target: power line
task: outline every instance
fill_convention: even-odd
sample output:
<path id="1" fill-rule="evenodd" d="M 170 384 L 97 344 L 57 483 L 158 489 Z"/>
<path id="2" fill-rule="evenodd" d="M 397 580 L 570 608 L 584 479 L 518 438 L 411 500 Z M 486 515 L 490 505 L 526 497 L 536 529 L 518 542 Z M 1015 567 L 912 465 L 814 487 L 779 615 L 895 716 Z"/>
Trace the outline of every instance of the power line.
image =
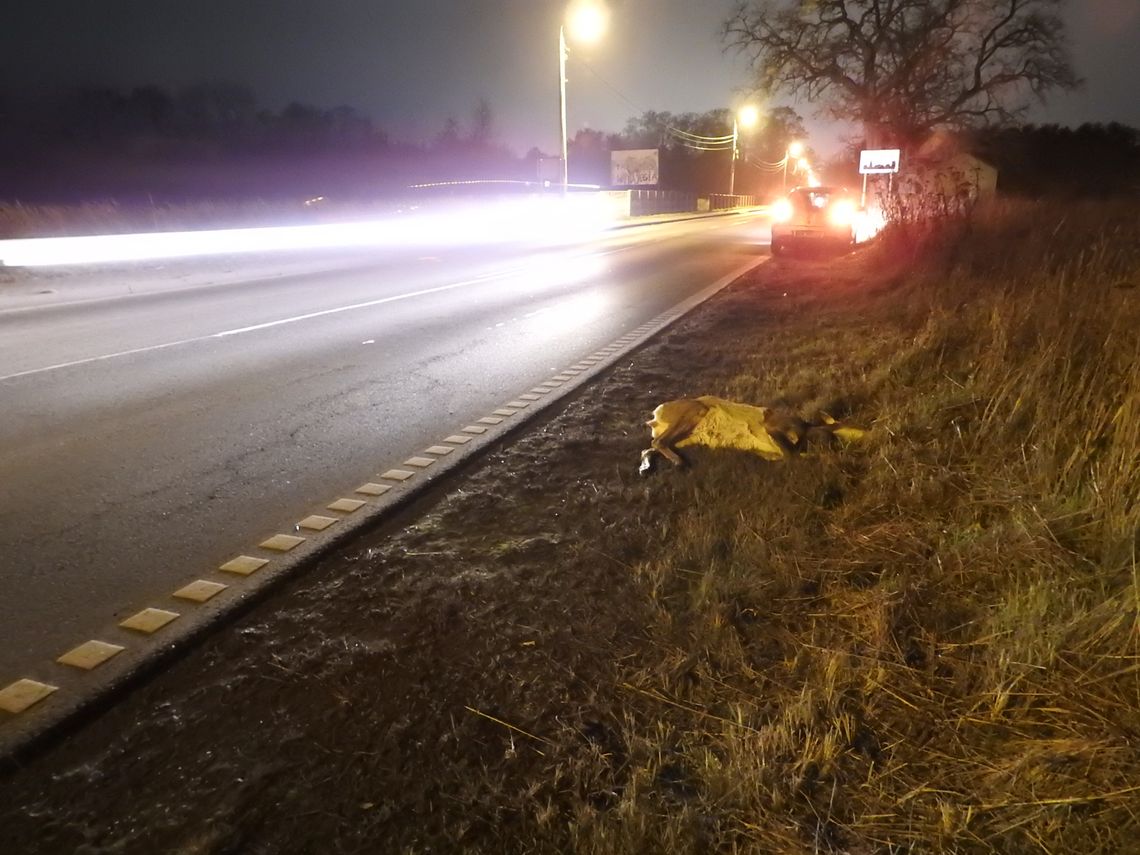
<path id="1" fill-rule="evenodd" d="M 731 143 L 734 138 L 732 134 L 719 137 L 707 137 L 691 133 L 671 125 L 663 124 L 661 129 L 665 132 L 673 135 L 684 142 L 686 138 L 698 143 L 707 144 L 714 147 L 698 149 L 701 150 L 726 150 L 731 147 Z M 583 66 L 598 80 L 609 89 L 637 113 L 644 114 L 653 112 L 635 103 L 603 77 L 586 61 L 575 57 L 571 54 L 572 61 Z"/>
<path id="2" fill-rule="evenodd" d="M 761 160 L 754 157 L 745 157 L 750 163 L 758 168 L 779 170 L 784 168 L 786 164 L 790 162 L 786 154 L 785 157 L 780 160 L 772 162 Z"/>
<path id="3" fill-rule="evenodd" d="M 737 134 L 718 136 L 705 136 L 692 133 L 668 124 L 662 124 L 662 130 L 676 138 L 688 149 L 702 151 L 725 151 L 733 149 Z M 595 70 L 589 62 L 570 55 L 574 62 L 584 67 L 599 81 L 636 112 L 643 115 L 650 112 L 629 98 Z M 765 172 L 776 173 L 783 171 L 789 163 L 789 156 L 786 152 L 784 157 L 779 161 L 769 162 L 746 156 L 742 158 L 753 167 Z"/>
<path id="4" fill-rule="evenodd" d="M 687 139 L 692 141 L 712 144 L 730 142 L 735 138 L 735 134 L 731 134 L 720 136 L 706 136 L 700 135 L 674 128 L 668 127 L 667 129 L 676 136 L 682 139 Z"/>
<path id="5" fill-rule="evenodd" d="M 745 156 L 745 159 L 750 165 L 759 170 L 771 173 L 778 173 L 783 171 L 787 162 L 787 158 L 777 162 L 771 163 L 764 161 L 760 161 L 750 157 Z"/>

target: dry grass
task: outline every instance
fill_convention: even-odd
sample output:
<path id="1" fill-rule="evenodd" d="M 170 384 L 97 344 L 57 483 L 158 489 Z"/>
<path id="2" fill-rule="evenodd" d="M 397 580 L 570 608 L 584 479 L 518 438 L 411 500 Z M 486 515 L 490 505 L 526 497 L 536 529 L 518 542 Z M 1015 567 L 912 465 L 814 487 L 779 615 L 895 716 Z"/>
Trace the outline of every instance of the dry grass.
<path id="1" fill-rule="evenodd" d="M 1140 514 L 1140 227 L 1135 209 L 1007 207 L 975 216 L 934 236 L 888 235 L 871 261 L 872 278 L 840 300 L 803 300 L 721 391 L 745 400 L 840 406 L 874 427 L 871 445 L 853 456 L 826 453 L 741 478 L 735 461 L 701 457 L 689 504 L 663 526 L 659 550 L 632 569 L 655 611 L 649 632 L 657 658 L 627 673 L 621 799 L 606 810 L 585 809 L 573 835 L 576 852 L 769 852 L 1140 852 L 1140 633 L 1140 582 L 1136 560 Z"/>

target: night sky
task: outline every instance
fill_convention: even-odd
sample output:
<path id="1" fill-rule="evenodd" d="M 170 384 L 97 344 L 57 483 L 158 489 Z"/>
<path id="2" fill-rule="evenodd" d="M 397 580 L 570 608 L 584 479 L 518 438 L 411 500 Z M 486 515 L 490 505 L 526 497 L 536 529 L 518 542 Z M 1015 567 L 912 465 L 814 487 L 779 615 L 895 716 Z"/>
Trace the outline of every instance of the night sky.
<path id="1" fill-rule="evenodd" d="M 564 4 L 559 0 L 25 0 L 8 0 L 0 14 L 0 80 L 5 88 L 36 92 L 59 84 L 104 84 L 125 88 L 151 83 L 172 88 L 204 80 L 226 80 L 250 84 L 262 105 L 277 110 L 293 99 L 321 107 L 351 104 L 398 140 L 430 139 L 449 115 L 466 124 L 478 99 L 486 98 L 494 112 L 497 137 L 521 153 L 534 144 L 552 152 L 558 147 L 557 31 Z M 738 102 L 750 79 L 743 58 L 723 52 L 718 31 L 735 0 L 616 0 L 606 40 L 593 48 L 572 48 L 569 97 L 570 126 L 620 130 L 628 117 L 644 110 L 701 111 Z M 1135 84 L 1140 67 L 1140 0 L 1070 0 L 1068 15 L 1075 64 L 1087 87 L 1033 112 L 1033 121 L 1067 124 L 1114 120 L 1140 127 L 1140 99 Z M 812 121 L 815 145 L 829 149 L 841 130 Z M 811 105 L 792 105 L 809 117 Z"/>

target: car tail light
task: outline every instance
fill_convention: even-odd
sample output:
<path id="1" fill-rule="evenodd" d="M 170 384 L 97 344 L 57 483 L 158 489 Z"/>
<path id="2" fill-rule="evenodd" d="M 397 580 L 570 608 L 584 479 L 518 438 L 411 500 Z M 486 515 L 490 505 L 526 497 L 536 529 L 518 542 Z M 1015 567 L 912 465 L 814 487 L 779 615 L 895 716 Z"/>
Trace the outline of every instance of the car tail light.
<path id="1" fill-rule="evenodd" d="M 849 200 L 840 200 L 833 205 L 829 213 L 830 220 L 834 225 L 841 226 L 847 226 L 852 224 L 856 218 L 857 210 L 853 202 Z"/>
<path id="2" fill-rule="evenodd" d="M 774 222 L 786 222 L 792 219 L 793 213 L 793 207 L 791 202 L 787 197 L 776 201 L 771 207 L 771 216 Z"/>

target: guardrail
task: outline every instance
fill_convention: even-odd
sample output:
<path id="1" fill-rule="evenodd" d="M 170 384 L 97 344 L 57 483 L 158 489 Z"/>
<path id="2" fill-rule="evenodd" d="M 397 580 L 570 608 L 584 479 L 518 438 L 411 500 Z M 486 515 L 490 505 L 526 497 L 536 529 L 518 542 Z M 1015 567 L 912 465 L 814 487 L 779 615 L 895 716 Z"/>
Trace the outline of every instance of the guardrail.
<path id="1" fill-rule="evenodd" d="M 634 190 L 612 192 L 629 194 L 629 216 L 638 216 L 673 213 L 702 212 L 760 205 L 759 197 L 751 195 L 701 194 L 673 191 L 649 190 Z"/>

